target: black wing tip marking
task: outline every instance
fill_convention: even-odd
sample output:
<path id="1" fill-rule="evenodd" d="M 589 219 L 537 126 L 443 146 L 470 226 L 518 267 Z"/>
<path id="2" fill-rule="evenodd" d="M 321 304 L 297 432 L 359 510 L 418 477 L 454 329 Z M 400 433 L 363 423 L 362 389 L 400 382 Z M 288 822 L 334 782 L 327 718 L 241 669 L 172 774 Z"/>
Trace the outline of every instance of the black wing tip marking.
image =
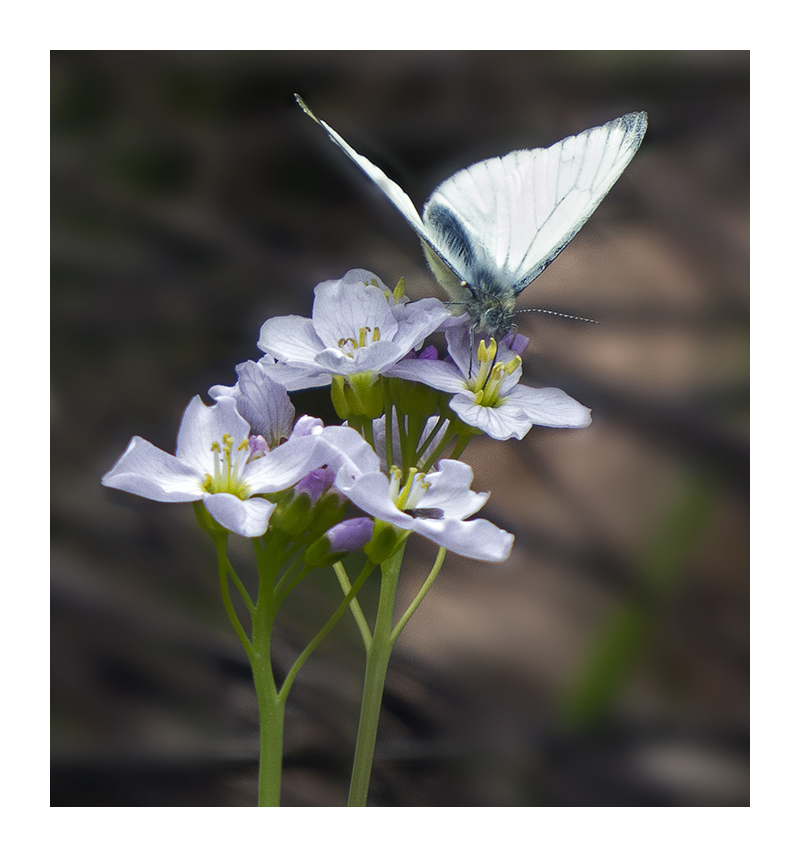
<path id="1" fill-rule="evenodd" d="M 630 138 L 630 145 L 637 149 L 647 129 L 648 123 L 648 114 L 645 112 L 632 112 L 622 116 L 613 123 L 624 129 L 625 134 Z"/>

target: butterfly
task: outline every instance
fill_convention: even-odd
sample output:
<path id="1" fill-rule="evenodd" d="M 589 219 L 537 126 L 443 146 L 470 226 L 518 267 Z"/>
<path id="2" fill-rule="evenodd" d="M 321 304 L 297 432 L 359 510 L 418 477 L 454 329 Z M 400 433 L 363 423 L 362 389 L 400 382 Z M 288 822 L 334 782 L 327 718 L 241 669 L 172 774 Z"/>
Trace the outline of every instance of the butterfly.
<path id="1" fill-rule="evenodd" d="M 337 132 L 314 115 L 299 96 L 294 95 L 302 109 L 328 132 L 329 137 L 375 182 L 419 236 L 431 271 L 450 297 L 452 308 L 462 307 L 471 319 L 471 332 L 482 331 L 498 340 L 514 327 L 516 297 L 551 264 L 582 227 L 622 173 L 641 144 L 647 125 L 647 113 L 634 112 L 560 141 L 549 147 L 521 150 L 479 162 L 456 173 L 433 190 L 420 215 L 410 197 L 380 169 L 354 150 Z"/>

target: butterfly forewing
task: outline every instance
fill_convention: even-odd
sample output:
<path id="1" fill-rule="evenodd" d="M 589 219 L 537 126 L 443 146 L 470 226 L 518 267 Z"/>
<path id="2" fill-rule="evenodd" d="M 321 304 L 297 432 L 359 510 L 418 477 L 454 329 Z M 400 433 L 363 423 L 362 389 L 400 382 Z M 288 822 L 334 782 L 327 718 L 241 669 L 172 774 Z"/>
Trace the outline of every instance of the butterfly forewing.
<path id="1" fill-rule="evenodd" d="M 646 113 L 630 113 L 606 124 L 564 139 L 546 149 L 518 150 L 501 157 L 484 160 L 454 174 L 434 190 L 420 217 L 410 197 L 377 167 L 354 150 L 330 126 L 316 118 L 298 96 L 299 105 L 325 129 L 331 138 L 380 188 L 419 236 L 434 275 L 451 297 L 456 315 L 466 308 L 475 328 L 481 327 L 492 335 L 501 335 L 513 325 L 514 298 L 553 261 L 584 224 L 618 178 L 639 147 L 647 126 Z"/>
<path id="2" fill-rule="evenodd" d="M 430 222 L 429 212 L 445 207 L 454 215 L 472 244 L 476 269 L 490 273 L 500 282 L 519 292 L 542 272 L 574 236 L 617 180 L 639 146 L 646 127 L 646 115 L 631 114 L 561 141 L 548 148 L 516 151 L 502 157 L 480 162 L 455 174 L 434 191 L 423 212 L 423 224 L 436 235 L 436 225 Z M 458 271 L 458 260 L 447 258 L 448 262 L 469 282 L 477 270 Z"/>

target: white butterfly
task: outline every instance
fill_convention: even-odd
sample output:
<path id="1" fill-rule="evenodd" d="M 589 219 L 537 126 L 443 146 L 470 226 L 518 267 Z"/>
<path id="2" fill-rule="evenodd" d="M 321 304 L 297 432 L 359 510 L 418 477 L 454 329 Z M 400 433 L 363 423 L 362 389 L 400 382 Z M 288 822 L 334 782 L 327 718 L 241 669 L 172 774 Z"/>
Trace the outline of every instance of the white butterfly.
<path id="1" fill-rule="evenodd" d="M 479 162 L 458 172 L 437 187 L 424 206 L 421 218 L 407 194 L 364 156 L 357 153 L 336 131 L 313 115 L 299 96 L 295 96 L 302 109 L 325 129 L 333 141 L 377 184 L 420 237 L 427 260 L 436 278 L 451 297 L 451 305 L 464 308 L 472 320 L 472 328 L 499 339 L 512 328 L 516 296 L 542 273 L 579 231 L 629 163 L 642 141 L 648 123 L 645 112 L 630 113 L 605 124 L 564 139 L 547 148 L 521 150 Z"/>

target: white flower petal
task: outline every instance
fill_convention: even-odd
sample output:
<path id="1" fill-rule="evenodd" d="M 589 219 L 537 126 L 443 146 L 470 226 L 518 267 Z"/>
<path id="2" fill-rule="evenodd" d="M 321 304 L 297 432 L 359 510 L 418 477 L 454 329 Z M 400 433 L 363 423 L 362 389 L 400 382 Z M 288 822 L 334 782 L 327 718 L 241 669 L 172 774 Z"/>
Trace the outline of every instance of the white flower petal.
<path id="1" fill-rule="evenodd" d="M 331 385 L 331 376 L 330 372 L 320 371 L 315 365 L 289 365 L 277 362 L 270 355 L 266 355 L 258 361 L 268 376 L 281 385 L 289 392 Z"/>
<path id="2" fill-rule="evenodd" d="M 450 311 L 436 298 L 427 298 L 394 307 L 394 314 L 400 323 L 397 333 L 393 338 L 405 355 L 419 343 L 438 329 L 444 320 L 452 317 Z"/>
<path id="3" fill-rule="evenodd" d="M 351 356 L 336 348 L 329 348 L 322 351 L 317 355 L 317 366 L 333 374 L 344 375 L 367 372 L 380 373 L 387 367 L 393 365 L 405 355 L 406 351 L 401 350 L 396 344 L 390 341 L 382 340 L 364 347 L 355 349 Z"/>
<path id="4" fill-rule="evenodd" d="M 357 506 L 374 517 L 404 529 L 411 529 L 414 521 L 412 517 L 400 511 L 391 499 L 389 493 L 389 481 L 386 475 L 381 472 L 375 472 L 363 474 L 346 465 L 340 469 L 334 485 Z"/>
<path id="5" fill-rule="evenodd" d="M 330 280 L 319 284 L 315 289 L 315 298 L 312 313 L 314 330 L 325 348 L 338 348 L 341 340 L 351 338 L 358 344 L 363 330 L 367 335 L 367 341 L 371 343 L 372 337 L 378 330 L 382 341 L 394 339 L 398 326 L 384 292 L 378 287 L 364 284 L 375 276 L 358 269 L 349 272 L 340 280 Z"/>
<path id="6" fill-rule="evenodd" d="M 291 437 L 287 442 L 270 451 L 263 456 L 248 463 L 243 474 L 243 480 L 246 484 L 250 494 L 269 493 L 282 490 L 294 484 L 320 465 L 316 462 L 320 455 L 315 455 L 318 445 L 317 436 Z"/>
<path id="7" fill-rule="evenodd" d="M 417 508 L 437 508 L 442 510 L 446 518 L 464 519 L 475 513 L 484 506 L 489 497 L 489 493 L 478 493 L 469 489 L 474 475 L 471 467 L 464 462 L 448 459 L 444 459 L 439 462 L 437 471 L 427 474 L 425 480 L 431 486 L 424 496 L 424 500 L 417 504 Z"/>
<path id="8" fill-rule="evenodd" d="M 508 558 L 515 537 L 483 518 L 474 521 L 417 519 L 414 523 L 413 530 L 450 551 L 469 558 L 492 562 L 501 562 Z"/>
<path id="9" fill-rule="evenodd" d="M 125 491 L 153 500 L 164 502 L 190 502 L 201 498 L 204 493 L 202 485 L 204 473 L 158 448 L 138 435 L 131 440 L 125 452 L 114 466 L 101 480 L 103 485 Z"/>
<path id="10" fill-rule="evenodd" d="M 513 438 L 522 439 L 531 428 L 531 421 L 519 406 L 510 403 L 502 404 L 496 407 L 486 407 L 475 404 L 474 394 L 465 392 L 455 395 L 449 404 L 451 408 L 466 424 L 474 426 L 493 438 L 499 440 L 507 440 Z"/>
<path id="11" fill-rule="evenodd" d="M 507 401 L 520 409 L 533 424 L 557 428 L 579 428 L 588 426 L 591 422 L 591 410 L 578 402 L 563 391 L 557 388 L 534 388 L 518 385 L 505 397 Z"/>
<path id="12" fill-rule="evenodd" d="M 258 346 L 261 350 L 282 362 L 291 361 L 313 365 L 315 356 L 324 346 L 317 335 L 311 320 L 299 316 L 292 315 L 268 319 L 262 326 Z"/>
<path id="13" fill-rule="evenodd" d="M 465 390 L 465 378 L 455 365 L 438 360 L 416 359 L 406 359 L 400 361 L 386 370 L 384 374 L 391 377 L 397 377 L 420 382 L 435 389 L 447 392 L 456 393 Z"/>
<path id="14" fill-rule="evenodd" d="M 212 406 L 206 406 L 199 396 L 194 396 L 185 411 L 178 434 L 176 456 L 180 460 L 195 467 L 202 473 L 209 473 L 213 467 L 214 455 L 211 450 L 212 442 L 221 443 L 224 434 L 230 434 L 235 446 L 241 441 L 249 437 L 250 431 L 248 423 L 237 411 L 235 401 L 229 398 L 222 399 Z"/>
<path id="15" fill-rule="evenodd" d="M 242 500 L 232 494 L 222 493 L 206 494 L 203 499 L 206 507 L 215 520 L 227 529 L 242 536 L 250 538 L 261 536 L 266 532 L 267 526 L 275 505 L 263 498 L 250 498 L 246 500 Z"/>
<path id="16" fill-rule="evenodd" d="M 380 459 L 372 448 L 354 428 L 343 426 L 330 426 L 324 428 L 317 437 L 321 448 L 318 452 L 318 456 L 323 459 L 320 465 L 325 464 L 338 473 L 343 467 L 347 466 L 353 471 L 361 473 L 376 472 L 380 471 Z"/>

